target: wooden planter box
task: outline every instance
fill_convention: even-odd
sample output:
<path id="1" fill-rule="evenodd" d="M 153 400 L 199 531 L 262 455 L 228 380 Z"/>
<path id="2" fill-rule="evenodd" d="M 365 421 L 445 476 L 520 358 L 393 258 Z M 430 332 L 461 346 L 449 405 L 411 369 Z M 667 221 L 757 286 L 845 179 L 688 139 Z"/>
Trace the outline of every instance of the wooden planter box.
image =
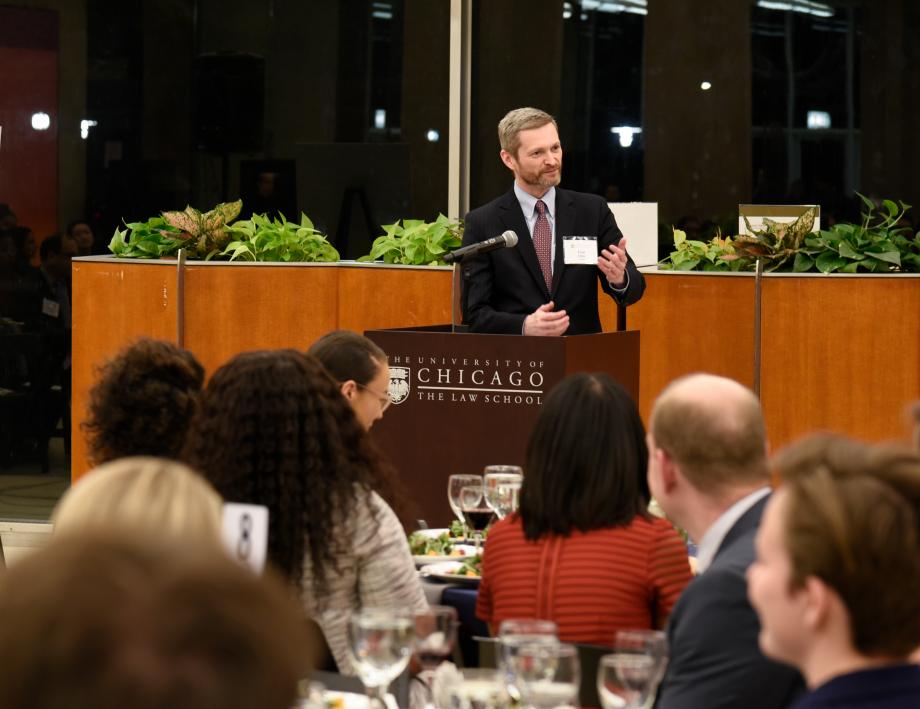
<path id="1" fill-rule="evenodd" d="M 95 368 L 138 337 L 146 336 L 175 342 L 179 341 L 197 357 L 209 374 L 240 351 L 291 347 L 304 350 L 320 336 L 333 329 L 363 330 L 450 323 L 451 269 L 348 263 L 322 264 L 286 264 L 207 262 L 187 262 L 184 271 L 184 303 L 180 310 L 177 260 L 138 261 L 105 257 L 87 257 L 73 260 L 73 323 L 72 476 L 74 480 L 88 470 L 87 446 L 79 424 L 85 419 L 89 391 L 95 379 Z"/>
<path id="2" fill-rule="evenodd" d="M 86 444 L 81 430 L 95 367 L 140 335 L 176 341 L 181 327 L 184 346 L 196 355 L 209 374 L 233 355 L 246 350 L 288 347 L 304 349 L 327 331 L 341 327 L 357 331 L 450 323 L 451 269 L 350 263 L 324 264 L 243 264 L 190 262 L 185 267 L 183 321 L 180 317 L 177 261 L 133 261 L 101 256 L 73 260 L 73 478 L 87 471 Z M 760 386 L 771 444 L 775 448 L 816 429 L 832 430 L 867 440 L 904 438 L 904 407 L 920 397 L 920 275 L 869 276 L 765 275 L 761 303 Z M 642 300 L 628 309 L 627 328 L 641 330 L 640 377 L 640 409 L 646 420 L 654 398 L 674 377 L 705 370 L 755 386 L 755 282 L 752 274 L 678 273 L 645 269 L 648 287 Z M 604 331 L 615 330 L 616 312 L 608 297 L 600 300 Z"/>
<path id="3" fill-rule="evenodd" d="M 920 276 L 909 274 L 870 275 L 770 274 L 763 277 L 761 304 L 760 392 L 773 450 L 815 430 L 830 430 L 865 440 L 904 439 L 906 430 L 905 407 L 920 396 Z M 628 310 L 628 327 L 642 331 L 640 362 L 640 408 L 646 420 L 654 398 L 668 382 L 686 373 L 705 371 L 731 377 L 753 388 L 755 384 L 755 280 L 753 274 L 715 274 L 660 271 L 645 270 L 648 285 L 643 299 Z"/>

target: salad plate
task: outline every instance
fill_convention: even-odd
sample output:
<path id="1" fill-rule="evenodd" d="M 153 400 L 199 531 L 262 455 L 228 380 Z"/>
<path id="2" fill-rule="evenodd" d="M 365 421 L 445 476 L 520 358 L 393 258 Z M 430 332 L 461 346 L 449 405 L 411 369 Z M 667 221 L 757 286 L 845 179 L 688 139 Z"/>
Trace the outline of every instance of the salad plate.
<path id="1" fill-rule="evenodd" d="M 451 583 L 475 586 L 479 584 L 481 577 L 478 573 L 481 557 L 474 557 L 465 561 L 447 561 L 423 566 L 419 572 L 422 576 L 432 578 Z"/>

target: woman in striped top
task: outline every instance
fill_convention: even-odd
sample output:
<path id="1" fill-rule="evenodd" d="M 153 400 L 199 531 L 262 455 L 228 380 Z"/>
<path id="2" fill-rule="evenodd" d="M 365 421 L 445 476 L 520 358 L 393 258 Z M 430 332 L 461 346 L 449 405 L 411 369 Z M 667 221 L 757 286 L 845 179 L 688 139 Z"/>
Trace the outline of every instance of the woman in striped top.
<path id="1" fill-rule="evenodd" d="M 306 611 L 318 623 L 341 673 L 354 675 L 348 656 L 347 627 L 350 614 L 362 608 L 425 611 L 429 608 L 398 518 L 386 501 L 390 490 L 378 454 L 336 383 L 315 358 L 293 350 L 240 353 L 216 371 L 205 391 L 200 410 L 188 438 L 186 459 L 204 474 L 227 501 L 266 505 L 269 510 L 268 560 L 297 588 Z"/>
<path id="2" fill-rule="evenodd" d="M 646 477 L 647 453 L 644 428 L 635 403 L 619 385 L 606 374 L 577 374 L 566 379 L 549 394 L 528 443 L 519 512 L 495 524 L 490 530 L 483 560 L 476 614 L 496 629 L 503 620 L 513 618 L 554 620 L 562 641 L 611 646 L 617 629 L 663 628 L 669 613 L 691 576 L 686 547 L 675 529 L 667 521 L 648 515 L 649 494 Z"/>

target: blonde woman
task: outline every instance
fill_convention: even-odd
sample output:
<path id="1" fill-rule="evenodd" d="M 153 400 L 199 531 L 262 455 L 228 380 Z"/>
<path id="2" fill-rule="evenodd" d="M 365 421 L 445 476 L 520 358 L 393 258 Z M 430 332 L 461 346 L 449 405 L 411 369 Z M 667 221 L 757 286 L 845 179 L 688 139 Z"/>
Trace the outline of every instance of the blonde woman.
<path id="1" fill-rule="evenodd" d="M 52 518 L 55 535 L 115 529 L 136 530 L 146 535 L 171 538 L 181 542 L 197 540 L 209 544 L 220 544 L 222 499 L 206 480 L 184 464 L 164 459 L 149 457 L 129 457 L 103 464 L 78 481 L 63 497 L 55 509 Z"/>

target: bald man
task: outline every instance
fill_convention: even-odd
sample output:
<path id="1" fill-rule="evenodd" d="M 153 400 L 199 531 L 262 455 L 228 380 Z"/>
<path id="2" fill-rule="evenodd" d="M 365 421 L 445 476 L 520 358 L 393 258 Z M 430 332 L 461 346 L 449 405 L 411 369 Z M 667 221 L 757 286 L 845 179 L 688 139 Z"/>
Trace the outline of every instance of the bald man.
<path id="1" fill-rule="evenodd" d="M 791 668 L 768 661 L 758 647 L 759 622 L 747 598 L 746 570 L 754 559 L 754 539 L 771 489 L 764 421 L 760 404 L 754 393 L 731 379 L 696 373 L 673 382 L 660 395 L 653 408 L 647 438 L 649 453 L 648 479 L 651 492 L 669 518 L 685 530 L 698 546 L 698 577 L 685 590 L 674 609 L 667 627 L 670 661 L 655 704 L 660 709 L 782 709 L 804 688 L 801 677 Z"/>

